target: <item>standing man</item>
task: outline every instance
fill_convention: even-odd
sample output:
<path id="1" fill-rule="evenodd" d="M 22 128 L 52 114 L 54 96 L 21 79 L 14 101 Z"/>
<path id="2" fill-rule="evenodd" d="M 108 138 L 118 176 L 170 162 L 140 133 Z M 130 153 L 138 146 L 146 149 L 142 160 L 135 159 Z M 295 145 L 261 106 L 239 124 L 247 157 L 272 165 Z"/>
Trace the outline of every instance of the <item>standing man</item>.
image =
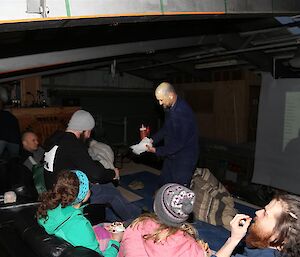
<path id="1" fill-rule="evenodd" d="M 6 149 L 9 155 L 9 158 L 16 157 L 17 157 L 19 153 L 20 141 L 20 133 L 19 124 L 17 119 L 13 114 L 8 111 L 4 110 L 5 105 L 8 100 L 8 95 L 6 89 L 2 87 L 0 87 L 0 140 L 0 158 L 3 153 L 5 149 Z"/>
<path id="2" fill-rule="evenodd" d="M 163 126 L 152 138 L 153 147 L 147 146 L 149 152 L 155 153 L 156 155 L 164 158 L 163 166 L 160 177 L 159 186 L 161 186 L 167 183 L 177 183 L 189 187 L 191 179 L 197 163 L 198 157 L 198 128 L 195 116 L 189 105 L 182 99 L 178 97 L 173 86 L 169 83 L 163 82 L 155 89 L 155 95 L 160 105 L 162 105 L 165 111 L 165 122 Z M 164 141 L 164 146 L 156 146 L 160 141 Z"/>
<path id="3" fill-rule="evenodd" d="M 117 168 L 111 169 L 105 169 L 101 163 L 93 161 L 88 153 L 88 149 L 85 142 L 91 135 L 91 131 L 95 125 L 95 120 L 89 112 L 82 110 L 77 110 L 72 116 L 65 132 L 57 132 L 48 139 L 45 144 L 45 150 L 46 150 L 44 159 L 45 163 L 44 167 L 45 169 L 44 175 L 47 188 L 51 188 L 55 182 L 56 177 L 59 172 L 64 169 L 76 170 L 80 170 L 85 173 L 92 184 L 91 188 L 92 194 L 90 199 L 91 203 L 106 204 L 110 204 L 114 212 L 123 220 L 131 219 L 137 217 L 141 212 L 139 208 L 126 200 L 114 186 L 111 181 L 119 179 L 119 171 Z"/>
<path id="4" fill-rule="evenodd" d="M 256 217 L 254 218 L 254 222 L 250 227 L 246 239 L 246 246 L 243 254 L 236 254 L 235 257 L 277 257 L 281 256 L 288 257 L 293 257 L 300 256 L 300 197 L 288 194 L 281 194 L 283 195 L 278 195 L 267 205 L 263 209 L 256 211 Z M 241 214 L 237 214 L 231 222 L 231 236 L 220 250 L 214 255 L 211 257 L 231 257 L 234 249 L 245 235 L 250 224 L 251 219 L 249 216 Z"/>

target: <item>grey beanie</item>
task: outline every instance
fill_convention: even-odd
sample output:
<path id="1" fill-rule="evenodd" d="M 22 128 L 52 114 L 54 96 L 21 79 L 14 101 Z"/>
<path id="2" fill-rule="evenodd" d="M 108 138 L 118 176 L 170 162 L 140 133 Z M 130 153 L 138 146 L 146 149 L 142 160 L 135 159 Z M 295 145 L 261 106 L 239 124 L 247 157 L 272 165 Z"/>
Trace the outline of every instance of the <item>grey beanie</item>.
<path id="1" fill-rule="evenodd" d="M 72 116 L 68 124 L 68 125 L 67 129 L 70 130 L 79 131 L 92 130 L 95 126 L 95 121 L 91 114 L 89 112 L 82 110 L 77 110 Z"/>
<path id="2" fill-rule="evenodd" d="M 155 196 L 154 203 L 154 211 L 161 222 L 169 226 L 179 227 L 188 219 L 189 215 L 193 210 L 193 206 L 195 199 L 195 194 L 189 189 L 181 185 L 173 183 L 169 183 L 161 187 L 157 192 Z"/>

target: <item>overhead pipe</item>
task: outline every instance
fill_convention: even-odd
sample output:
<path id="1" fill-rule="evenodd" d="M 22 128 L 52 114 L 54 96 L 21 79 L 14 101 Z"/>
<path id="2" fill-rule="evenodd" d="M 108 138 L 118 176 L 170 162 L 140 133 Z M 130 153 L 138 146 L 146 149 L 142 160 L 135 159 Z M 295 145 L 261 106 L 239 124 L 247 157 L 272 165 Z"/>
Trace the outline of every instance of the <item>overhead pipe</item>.
<path id="1" fill-rule="evenodd" d="M 295 47 L 287 47 L 275 49 L 267 50 L 263 52 L 267 53 L 273 53 L 287 51 L 293 51 L 297 50 L 297 46 L 293 46 Z"/>
<path id="2" fill-rule="evenodd" d="M 292 27 L 299 26 L 300 24 L 300 23 L 298 20 L 297 22 L 293 22 L 279 26 L 275 27 L 268 28 L 256 30 L 251 31 L 241 32 L 238 34 L 242 37 L 245 37 L 261 33 L 272 32 L 280 30 L 285 29 Z"/>
<path id="3" fill-rule="evenodd" d="M 138 68 L 134 68 L 123 70 L 121 71 L 123 72 L 128 72 L 137 70 L 146 69 L 162 66 L 191 61 L 195 61 L 205 59 L 216 57 L 220 57 L 235 54 L 245 53 L 275 48 L 280 47 L 291 46 L 300 44 L 300 39 L 298 39 L 294 41 L 296 42 L 282 43 L 275 44 L 264 46 L 260 46 L 241 49 L 222 52 L 208 54 L 200 56 L 185 58 L 178 60 L 165 62 L 151 65 L 136 67 Z"/>
<path id="4" fill-rule="evenodd" d="M 0 75 L 10 73 L 16 72 L 28 69 L 35 69 L 45 67 L 51 67 L 70 63 L 93 60 L 107 58 L 114 58 L 117 56 L 123 56 L 131 54 L 143 54 L 147 53 L 150 54 L 155 51 L 176 48 L 195 46 L 199 45 L 199 36 L 194 37 L 176 38 L 141 41 L 116 44 L 91 47 L 82 48 L 60 51 L 58 51 L 21 56 L 4 58 L 1 58 Z"/>
<path id="5" fill-rule="evenodd" d="M 295 40 L 300 39 L 300 35 L 293 35 L 295 36 L 282 37 L 272 38 L 268 40 L 259 40 L 251 41 L 251 44 L 256 45 L 254 46 L 260 45 L 272 43 L 277 42 L 282 42 L 297 39 Z"/>

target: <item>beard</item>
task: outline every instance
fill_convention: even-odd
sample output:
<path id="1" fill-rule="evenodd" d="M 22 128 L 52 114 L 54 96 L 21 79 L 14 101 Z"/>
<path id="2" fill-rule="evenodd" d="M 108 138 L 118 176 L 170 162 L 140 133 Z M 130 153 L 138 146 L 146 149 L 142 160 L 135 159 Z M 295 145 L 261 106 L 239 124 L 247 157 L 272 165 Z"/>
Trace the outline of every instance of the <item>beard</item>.
<path id="1" fill-rule="evenodd" d="M 259 249 L 266 248 L 270 247 L 270 239 L 273 234 L 272 232 L 265 232 L 262 227 L 259 223 L 253 223 L 250 228 L 248 233 L 246 237 L 246 245 L 252 248 L 257 248 Z"/>
<path id="2" fill-rule="evenodd" d="M 85 132 L 83 132 L 85 131 L 81 132 L 79 138 L 81 141 L 82 142 L 85 144 L 88 138 L 85 136 Z"/>

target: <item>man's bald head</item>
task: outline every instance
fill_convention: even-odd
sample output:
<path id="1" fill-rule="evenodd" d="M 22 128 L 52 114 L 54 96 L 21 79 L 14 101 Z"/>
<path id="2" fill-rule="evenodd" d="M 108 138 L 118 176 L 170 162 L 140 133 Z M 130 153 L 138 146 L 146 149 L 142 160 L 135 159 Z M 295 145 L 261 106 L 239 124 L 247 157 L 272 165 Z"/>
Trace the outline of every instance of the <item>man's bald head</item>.
<path id="1" fill-rule="evenodd" d="M 177 95 L 174 88 L 171 84 L 167 82 L 163 82 L 156 88 L 155 93 L 156 99 L 158 100 L 159 104 L 163 106 L 165 108 L 169 108 L 172 106 L 173 106 L 177 99 Z"/>
<path id="2" fill-rule="evenodd" d="M 155 91 L 155 94 L 159 93 L 165 95 L 169 94 L 170 93 L 176 93 L 174 88 L 170 83 L 166 82 L 162 82 L 162 83 L 158 85 Z"/>
<path id="3" fill-rule="evenodd" d="M 35 133 L 31 132 L 28 131 L 28 132 L 23 133 L 22 138 L 22 144 L 24 149 L 30 152 L 33 152 L 37 150 L 39 144 L 37 135 Z"/>

